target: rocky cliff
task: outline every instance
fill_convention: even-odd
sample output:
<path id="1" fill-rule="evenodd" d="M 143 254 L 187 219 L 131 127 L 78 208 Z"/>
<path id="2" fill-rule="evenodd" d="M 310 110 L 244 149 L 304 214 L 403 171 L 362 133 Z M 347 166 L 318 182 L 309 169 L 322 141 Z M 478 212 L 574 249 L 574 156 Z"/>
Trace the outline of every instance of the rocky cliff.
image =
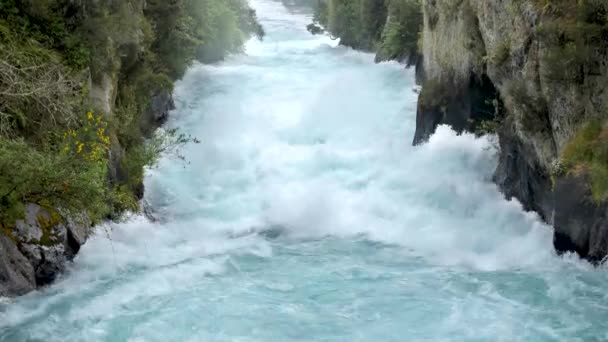
<path id="1" fill-rule="evenodd" d="M 608 35 L 608 3 L 602 0 L 392 0 L 381 2 L 362 0 L 316 0 L 315 22 L 308 27 L 314 34 L 324 30 L 341 39 L 341 43 L 354 48 L 376 52 L 378 61 L 393 59 L 416 65 L 418 82 L 423 85 L 419 99 L 414 144 L 424 143 L 440 124 L 447 124 L 459 132 L 469 131 L 478 134 L 497 134 L 501 152 L 494 179 L 507 198 L 517 198 L 527 210 L 534 211 L 555 227 L 555 247 L 559 252 L 574 251 L 593 262 L 600 262 L 608 253 Z"/>
<path id="2" fill-rule="evenodd" d="M 419 101 L 414 144 L 423 143 L 440 124 L 449 124 L 457 130 L 483 133 L 494 132 L 498 134 L 500 146 L 499 164 L 495 174 L 495 181 L 508 198 L 517 198 L 527 210 L 533 210 L 555 227 L 554 245 L 558 251 L 574 251 L 593 262 L 600 262 L 608 253 L 608 125 L 608 7 L 608 3 L 600 0 L 568 1 L 509 0 L 501 1 L 473 0 L 423 0 L 424 25 L 422 33 L 425 79 Z"/>

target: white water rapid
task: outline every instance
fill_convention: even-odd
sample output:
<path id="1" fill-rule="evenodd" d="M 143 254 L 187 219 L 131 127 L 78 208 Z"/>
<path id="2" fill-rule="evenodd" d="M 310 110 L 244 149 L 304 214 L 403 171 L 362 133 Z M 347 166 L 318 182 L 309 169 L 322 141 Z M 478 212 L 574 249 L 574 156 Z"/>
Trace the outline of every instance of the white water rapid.
<path id="1" fill-rule="evenodd" d="M 187 164 L 170 157 L 148 173 L 146 198 L 163 220 L 154 224 L 141 217 L 111 227 L 110 239 L 103 229 L 84 246 L 67 274 L 53 286 L 0 305 L 0 341 L 392 341 L 608 341 L 608 275 L 573 256 L 558 257 L 552 249 L 552 231 L 533 214 L 523 212 L 519 203 L 505 200 L 490 179 L 497 159 L 491 142 L 468 135 L 460 136 L 442 126 L 426 146 L 410 147 L 415 127 L 416 96 L 413 72 L 395 63 L 374 64 L 371 55 L 336 46 L 335 40 L 306 33 L 309 14 L 288 12 L 279 1 L 255 0 L 253 4 L 268 34 L 264 41 L 249 41 L 245 53 L 213 66 L 194 66 L 176 88 L 177 107 L 169 124 L 202 140 L 184 149 Z"/>

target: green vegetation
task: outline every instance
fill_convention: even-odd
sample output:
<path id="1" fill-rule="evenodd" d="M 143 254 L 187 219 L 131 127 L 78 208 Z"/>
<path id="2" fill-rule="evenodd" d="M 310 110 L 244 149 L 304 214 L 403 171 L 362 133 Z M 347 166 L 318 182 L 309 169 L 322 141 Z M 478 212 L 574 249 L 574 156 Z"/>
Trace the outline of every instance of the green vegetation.
<path id="1" fill-rule="evenodd" d="M 594 75 L 599 75 L 602 71 L 601 57 L 606 54 L 608 47 L 608 3 L 604 0 L 581 0 L 577 1 L 565 0 L 537 0 L 545 18 L 539 30 L 541 39 L 547 48 L 543 56 L 543 60 L 546 67 L 547 77 L 559 81 L 572 81 L 582 84 L 587 76 Z"/>
<path id="2" fill-rule="evenodd" d="M 419 52 L 419 36 L 422 30 L 423 20 L 420 0 L 393 0 L 389 2 L 389 18 L 384 28 L 378 50 L 377 60 L 403 60 L 418 56 Z"/>
<path id="3" fill-rule="evenodd" d="M 597 120 L 591 120 L 584 125 L 567 144 L 564 149 L 561 156 L 561 161 L 566 172 L 575 173 L 586 173 L 588 176 L 593 197 L 597 202 L 608 199 L 608 127 L 605 122 Z"/>
<path id="4" fill-rule="evenodd" d="M 382 1 L 366 0 L 330 0 L 327 4 L 327 30 L 333 35 L 341 38 L 341 43 L 351 47 L 366 50 L 372 50 L 379 39 L 386 16 L 386 7 Z"/>
<path id="5" fill-rule="evenodd" d="M 155 125 L 145 113 L 151 110 L 151 98 L 171 92 L 174 80 L 180 78 L 192 61 L 211 62 L 220 60 L 227 54 L 240 51 L 245 41 L 252 33 L 262 37 L 263 31 L 245 0 L 139 0 L 80 2 L 68 0 L 3 0 L 0 4 L 0 226 L 5 234 L 16 220 L 22 217 L 26 203 L 34 203 L 69 214 L 87 213 L 94 222 L 109 217 L 117 219 L 124 210 L 137 210 L 145 167 L 154 164 L 160 154 L 193 140 L 175 131 L 154 134 Z M 107 108 L 101 108 L 98 94 L 108 89 Z"/>
<path id="6" fill-rule="evenodd" d="M 388 0 L 384 1 L 370 0 L 316 0 L 314 22 L 320 24 L 333 36 L 341 38 L 341 44 L 362 50 L 378 52 L 378 61 L 391 60 L 401 60 L 408 59 L 418 54 L 418 47 L 419 35 L 422 29 L 422 5 L 420 0 Z"/>

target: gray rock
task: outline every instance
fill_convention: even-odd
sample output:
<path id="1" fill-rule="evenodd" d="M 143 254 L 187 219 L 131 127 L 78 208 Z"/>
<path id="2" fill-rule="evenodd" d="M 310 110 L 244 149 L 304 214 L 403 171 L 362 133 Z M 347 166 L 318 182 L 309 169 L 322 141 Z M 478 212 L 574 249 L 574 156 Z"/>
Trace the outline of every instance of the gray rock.
<path id="1" fill-rule="evenodd" d="M 15 233 L 18 239 L 23 242 L 38 241 L 42 238 L 43 232 L 39 224 L 39 214 L 44 220 L 50 221 L 51 217 L 48 211 L 44 210 L 38 205 L 30 203 L 26 205 L 25 210 L 25 220 L 17 220 L 15 224 Z"/>
<path id="2" fill-rule="evenodd" d="M 36 288 L 36 284 L 34 270 L 28 259 L 19 251 L 14 241 L 0 232 L 0 297 L 7 296 L 11 297 L 21 295 L 33 290 Z"/>
<path id="3" fill-rule="evenodd" d="M 76 244 L 82 245 L 85 243 L 91 232 L 91 222 L 86 214 L 82 214 L 77 217 L 71 217 L 67 219 L 67 227 L 68 235 L 69 233 Z"/>
<path id="4" fill-rule="evenodd" d="M 36 285 L 41 286 L 47 285 L 54 281 L 59 274 L 65 270 L 66 263 L 67 261 L 65 248 L 62 244 L 51 246 L 46 246 L 34 244 L 24 244 L 20 246 L 20 248 L 24 255 L 29 261 L 34 270 Z"/>
<path id="5" fill-rule="evenodd" d="M 103 73 L 94 80 L 91 78 L 89 86 L 90 89 L 89 94 L 89 100 L 92 106 L 106 115 L 108 115 L 112 112 L 112 108 L 115 101 L 116 93 L 116 76 L 112 74 Z"/>
<path id="6" fill-rule="evenodd" d="M 154 130 L 163 125 L 168 120 L 170 111 L 176 108 L 171 91 L 165 90 L 157 90 L 151 97 L 150 103 L 146 111 L 143 113 L 140 125 L 144 133 L 148 136 L 152 134 Z"/>
<path id="7" fill-rule="evenodd" d="M 66 258 L 71 261 L 79 251 L 82 246 L 86 241 L 90 235 L 92 230 L 92 224 L 89 218 L 86 214 L 81 214 L 76 217 L 68 218 L 66 224 L 66 228 L 67 235 L 65 240 L 65 244 Z"/>
<path id="8" fill-rule="evenodd" d="M 554 246 L 558 252 L 564 252 L 575 251 L 581 256 L 595 263 L 601 262 L 608 253 L 608 231 L 606 227 L 608 207 L 605 203 L 598 203 L 594 201 L 585 174 L 565 176 L 557 180 L 554 193 L 555 201 L 554 228 L 555 226 Z"/>
<path id="9" fill-rule="evenodd" d="M 73 259 L 87 239 L 90 233 L 91 222 L 85 214 L 65 219 L 58 212 L 53 214 L 48 210 L 35 204 L 28 204 L 26 208 L 25 219 L 17 221 L 15 227 L 12 231 L 14 239 L 8 237 L 0 232 L 0 296 L 17 296 L 54 281 L 60 273 L 64 271 L 69 260 Z"/>
<path id="10" fill-rule="evenodd" d="M 415 145 L 425 142 L 435 131 L 438 125 L 443 124 L 449 125 L 455 130 L 460 133 L 464 131 L 473 131 L 476 124 L 481 121 L 495 119 L 498 111 L 495 100 L 498 95 L 494 85 L 486 75 L 478 75 L 472 74 L 468 79 L 462 80 L 455 78 L 447 78 L 443 80 L 429 80 L 424 84 L 419 97 L 416 122 L 416 129 L 413 144 Z"/>
<path id="11" fill-rule="evenodd" d="M 423 0 L 424 24 L 422 39 L 424 62 L 424 81 L 419 102 L 415 143 L 423 142 L 433 133 L 438 124 L 448 124 L 458 131 L 470 131 L 475 128 L 471 124 L 484 110 L 483 103 L 493 99 L 487 96 L 490 92 L 479 91 L 473 80 L 487 80 L 495 88 L 500 101 L 495 114 L 502 122 L 498 130 L 500 149 L 499 163 L 495 175 L 495 181 L 507 197 L 517 198 L 527 210 L 534 210 L 549 223 L 555 225 L 554 245 L 559 252 L 574 251 L 593 262 L 601 261 L 608 253 L 608 202 L 596 203 L 592 200 L 585 177 L 562 176 L 557 178 L 554 189 L 551 178 L 552 165 L 560 156 L 564 148 L 584 123 L 594 118 L 607 119 L 608 115 L 608 47 L 605 43 L 593 46 L 586 57 L 588 70 L 574 67 L 563 71 L 577 74 L 575 78 L 556 78 L 551 71 L 556 69 L 555 60 L 547 57 L 556 53 L 554 42 L 543 40 L 540 28 L 554 19 L 553 15 L 544 15 L 537 3 L 531 0 L 510 0 L 498 1 L 476 0 L 455 1 L 451 0 Z"/>

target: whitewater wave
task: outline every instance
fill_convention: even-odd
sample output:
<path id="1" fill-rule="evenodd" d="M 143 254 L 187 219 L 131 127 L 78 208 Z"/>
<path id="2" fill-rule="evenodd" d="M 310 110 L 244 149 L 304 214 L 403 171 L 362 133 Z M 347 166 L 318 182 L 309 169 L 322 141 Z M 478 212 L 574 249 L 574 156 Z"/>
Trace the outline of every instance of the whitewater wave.
<path id="1" fill-rule="evenodd" d="M 211 66 L 194 65 L 175 89 L 176 107 L 168 124 L 202 140 L 182 150 L 187 163 L 168 157 L 146 175 L 146 201 L 163 220 L 154 223 L 139 215 L 126 222 L 99 227 L 95 236 L 84 246 L 67 274 L 52 286 L 0 306 L 0 341 L 243 341 L 316 340 L 320 341 L 477 340 L 602 340 L 607 330 L 602 316 L 608 309 L 605 271 L 595 269 L 572 254 L 559 258 L 552 249 L 552 229 L 515 201 L 505 200 L 491 180 L 497 160 L 493 139 L 457 134 L 444 125 L 422 146 L 412 147 L 417 97 L 413 71 L 395 63 L 374 64 L 371 55 L 340 47 L 328 37 L 310 36 L 304 29 L 311 15 L 289 14 L 277 1 L 257 0 L 253 2 L 269 36 L 262 42 L 250 41 L 246 53 Z"/>

